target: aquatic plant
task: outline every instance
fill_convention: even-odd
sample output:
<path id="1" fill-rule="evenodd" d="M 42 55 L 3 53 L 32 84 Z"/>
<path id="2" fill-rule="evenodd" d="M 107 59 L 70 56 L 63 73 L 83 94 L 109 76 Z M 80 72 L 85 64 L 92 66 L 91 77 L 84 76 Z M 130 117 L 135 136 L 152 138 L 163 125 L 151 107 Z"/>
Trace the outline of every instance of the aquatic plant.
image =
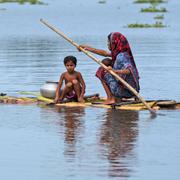
<path id="1" fill-rule="evenodd" d="M 155 6 L 151 6 L 147 8 L 141 8 L 141 12 L 167 12 L 166 8 L 161 8 L 163 7 L 159 8 L 156 8 Z"/>
<path id="2" fill-rule="evenodd" d="M 162 0 L 135 0 L 134 3 L 166 3 L 168 1 Z"/>
<path id="3" fill-rule="evenodd" d="M 158 8 L 158 5 L 161 3 L 165 3 L 169 1 L 167 0 L 134 0 L 134 3 L 150 3 L 150 6 L 146 8 L 141 8 L 141 11 L 139 12 L 145 12 L 156 13 L 160 12 L 163 13 L 167 12 L 167 9 L 162 7 L 160 8 Z M 130 24 L 127 25 L 128 28 L 161 28 L 168 27 L 161 22 L 163 21 L 157 21 L 153 24 L 146 24 L 148 23 L 142 24 L 138 23 Z M 164 14 L 159 14 L 155 16 L 154 19 L 159 20 L 163 20 L 164 18 Z"/>
<path id="4" fill-rule="evenodd" d="M 0 3 L 17 3 L 22 4 L 26 3 L 35 4 L 44 4 L 44 3 L 38 0 L 0 0 Z"/>
<path id="5" fill-rule="evenodd" d="M 99 0 L 98 3 L 103 4 L 107 3 L 106 2 L 106 0 Z"/>
<path id="6" fill-rule="evenodd" d="M 17 1 L 21 4 L 24 4 L 24 0 L 19 0 Z"/>
<path id="7" fill-rule="evenodd" d="M 155 24 L 138 24 L 140 23 L 128 24 L 127 27 L 130 28 L 161 28 L 168 27 L 162 23 L 163 22 L 158 21 L 157 20 Z"/>
<path id="8" fill-rule="evenodd" d="M 155 19 L 164 19 L 164 15 L 162 14 L 163 15 L 158 15 L 153 18 Z"/>

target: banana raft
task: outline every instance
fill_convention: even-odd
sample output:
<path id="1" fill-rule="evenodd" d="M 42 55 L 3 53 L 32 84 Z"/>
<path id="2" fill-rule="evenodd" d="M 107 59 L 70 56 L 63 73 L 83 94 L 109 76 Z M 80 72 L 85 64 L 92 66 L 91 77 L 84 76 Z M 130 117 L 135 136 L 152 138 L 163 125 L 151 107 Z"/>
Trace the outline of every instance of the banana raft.
<path id="1" fill-rule="evenodd" d="M 33 94 L 33 97 L 22 97 L 8 96 L 5 94 L 1 93 L 0 96 L 0 103 L 7 104 L 31 104 L 33 103 L 39 105 L 39 104 L 47 106 L 52 105 L 50 106 L 55 106 L 62 107 L 60 106 L 69 107 L 93 107 L 106 108 L 110 108 L 126 110 L 146 110 L 147 108 L 140 102 L 132 100 L 125 101 L 111 105 L 104 105 L 103 102 L 105 100 L 104 98 L 100 98 L 97 94 L 86 96 L 85 101 L 85 103 L 73 102 L 64 101 L 63 103 L 55 104 L 53 103 L 53 99 L 46 98 L 38 94 L 28 93 L 23 93 L 26 94 Z M 180 102 L 177 102 L 173 100 L 149 100 L 151 101 L 147 101 L 147 102 L 151 108 L 158 110 L 159 109 L 180 109 Z"/>

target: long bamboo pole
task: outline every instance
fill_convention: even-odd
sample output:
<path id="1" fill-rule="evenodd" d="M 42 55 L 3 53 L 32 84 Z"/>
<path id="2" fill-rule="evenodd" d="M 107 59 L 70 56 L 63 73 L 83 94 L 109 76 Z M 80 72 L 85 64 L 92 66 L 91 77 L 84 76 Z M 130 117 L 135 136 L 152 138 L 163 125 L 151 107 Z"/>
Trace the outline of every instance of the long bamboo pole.
<path id="1" fill-rule="evenodd" d="M 148 104 L 143 97 L 141 97 L 139 93 L 123 79 L 121 77 L 111 70 L 108 69 L 106 65 L 104 65 L 101 61 L 96 58 L 90 53 L 81 47 L 75 42 L 65 35 L 63 32 L 49 24 L 48 22 L 43 20 L 44 19 L 40 19 L 41 22 L 55 32 L 66 40 L 77 48 L 79 49 L 88 56 L 96 62 L 111 74 L 117 79 L 124 85 L 139 99 L 147 108 L 152 114 L 156 114 L 156 113 Z"/>

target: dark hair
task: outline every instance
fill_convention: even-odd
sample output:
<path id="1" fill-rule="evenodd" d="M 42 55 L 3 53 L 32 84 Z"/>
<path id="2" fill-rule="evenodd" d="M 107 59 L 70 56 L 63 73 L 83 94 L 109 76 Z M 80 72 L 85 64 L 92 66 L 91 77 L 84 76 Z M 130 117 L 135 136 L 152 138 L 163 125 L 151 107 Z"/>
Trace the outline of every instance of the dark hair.
<path id="1" fill-rule="evenodd" d="M 72 62 L 76 65 L 75 66 L 77 65 L 77 61 L 76 57 L 72 56 L 66 56 L 64 59 L 64 65 L 68 64 L 67 63 L 71 61 Z"/>
<path id="2" fill-rule="evenodd" d="M 102 61 L 103 64 L 107 66 L 112 66 L 113 65 L 112 60 L 113 59 L 108 58 L 104 58 Z"/>
<path id="3" fill-rule="evenodd" d="M 108 40 L 110 41 L 110 38 L 112 33 L 111 32 L 108 36 Z"/>

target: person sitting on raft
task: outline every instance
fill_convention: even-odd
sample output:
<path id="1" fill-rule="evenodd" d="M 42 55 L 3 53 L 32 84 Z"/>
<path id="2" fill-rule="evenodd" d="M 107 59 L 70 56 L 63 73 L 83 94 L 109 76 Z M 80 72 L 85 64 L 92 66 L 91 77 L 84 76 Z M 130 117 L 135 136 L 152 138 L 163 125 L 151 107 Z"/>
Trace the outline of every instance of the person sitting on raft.
<path id="1" fill-rule="evenodd" d="M 56 93 L 54 102 L 57 103 L 61 103 L 65 97 L 68 99 L 74 99 L 78 101 L 79 102 L 84 102 L 85 87 L 86 89 L 85 83 L 82 76 L 80 72 L 76 71 L 75 70 L 75 66 L 76 68 L 77 61 L 76 57 L 72 56 L 68 56 L 64 58 L 64 64 L 66 68 L 67 71 L 61 74 L 56 91 Z M 65 82 L 65 86 L 62 90 L 62 85 L 64 81 Z"/>
<path id="2" fill-rule="evenodd" d="M 101 62 L 108 67 L 113 67 L 113 63 L 111 58 L 104 58 Z"/>
<path id="3" fill-rule="evenodd" d="M 130 47 L 128 41 L 125 36 L 118 32 L 113 32 L 108 35 L 108 39 L 107 43 L 109 51 L 102 50 L 100 49 L 96 49 L 87 45 L 80 45 L 80 47 L 84 49 L 93 53 L 107 57 L 111 57 L 112 59 L 112 67 L 108 65 L 108 70 L 112 70 L 122 78 L 138 92 L 139 92 L 140 88 L 139 83 L 139 75 Z M 116 102 L 116 99 L 129 98 L 135 97 L 134 96 L 134 94 L 128 89 L 112 75 L 103 68 L 101 67 L 97 70 L 96 75 L 100 80 L 104 88 L 107 95 L 107 100 L 103 103 L 106 104 L 112 104 Z"/>

